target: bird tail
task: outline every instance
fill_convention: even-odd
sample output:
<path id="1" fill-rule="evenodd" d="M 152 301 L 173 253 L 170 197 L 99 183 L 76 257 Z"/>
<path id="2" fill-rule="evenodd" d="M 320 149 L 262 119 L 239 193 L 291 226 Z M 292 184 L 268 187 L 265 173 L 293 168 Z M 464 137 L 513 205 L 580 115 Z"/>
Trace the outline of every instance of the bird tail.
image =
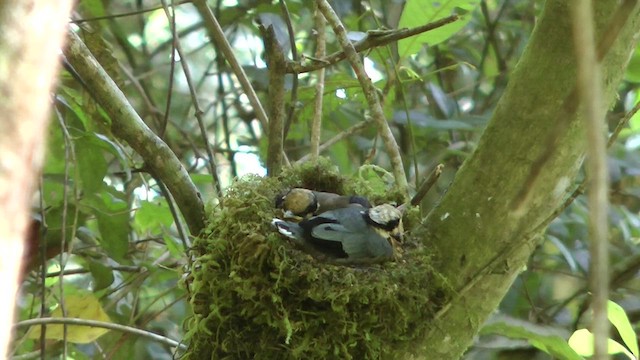
<path id="1" fill-rule="evenodd" d="M 303 231 L 301 227 L 296 223 L 282 220 L 275 218 L 271 222 L 273 226 L 275 226 L 280 233 L 285 236 L 298 242 L 302 241 L 303 237 Z"/>

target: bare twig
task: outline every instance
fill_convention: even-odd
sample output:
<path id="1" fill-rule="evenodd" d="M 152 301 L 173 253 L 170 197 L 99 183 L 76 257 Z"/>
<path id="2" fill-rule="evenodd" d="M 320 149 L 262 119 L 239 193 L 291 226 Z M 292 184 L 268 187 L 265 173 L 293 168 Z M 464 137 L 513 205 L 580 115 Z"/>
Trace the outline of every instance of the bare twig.
<path id="1" fill-rule="evenodd" d="M 316 79 L 313 120 L 312 120 L 310 157 L 312 161 L 317 161 L 319 157 L 320 150 L 319 150 L 321 134 L 321 128 L 323 111 L 322 110 L 325 80 L 325 68 L 320 68 L 316 74 Z M 326 23 L 323 16 L 315 4 L 314 18 L 315 24 L 315 29 L 317 34 L 316 39 L 316 50 L 314 54 L 316 58 L 323 58 L 326 53 L 326 31 L 325 27 Z"/>
<path id="2" fill-rule="evenodd" d="M 616 127 L 609 138 L 607 143 L 607 147 L 610 148 L 617 139 L 619 135 L 623 128 L 627 125 L 630 120 L 640 109 L 640 101 L 617 123 Z"/>
<path id="3" fill-rule="evenodd" d="M 321 153 L 336 143 L 358 132 L 363 130 L 370 125 L 370 121 L 364 121 L 354 125 L 331 138 L 321 145 L 320 145 L 318 150 L 320 154 Z M 296 163 L 302 163 L 308 161 L 311 157 L 310 153 L 299 159 Z"/>
<path id="4" fill-rule="evenodd" d="M 199 103 L 195 87 L 193 83 L 189 66 L 186 59 L 186 55 L 183 51 L 179 37 L 175 36 L 175 14 L 170 12 L 165 0 L 162 1 L 165 13 L 171 25 L 174 36 L 174 46 L 180 57 L 180 61 L 190 93 L 195 112 L 195 116 L 201 133 L 203 143 L 207 152 L 209 169 L 213 180 L 213 186 L 216 190 L 219 203 L 222 207 L 223 203 L 223 195 L 219 177 L 218 177 L 216 160 L 210 143 L 208 139 L 207 132 L 204 124 L 203 113 Z"/>
<path id="5" fill-rule="evenodd" d="M 356 52 L 362 52 L 375 47 L 381 46 L 428 31 L 438 28 L 458 20 L 459 16 L 454 15 L 417 27 L 409 29 L 402 29 L 382 31 L 381 32 L 371 31 L 366 38 L 352 45 Z M 305 73 L 329 66 L 349 57 L 344 49 L 331 54 L 324 58 L 317 59 L 312 63 L 308 65 L 302 65 L 298 63 L 288 63 L 287 73 Z"/>
<path id="6" fill-rule="evenodd" d="M 113 323 L 77 318 L 44 318 L 32 319 L 19 322 L 14 325 L 14 328 L 27 327 L 43 324 L 61 324 L 93 327 L 102 328 L 129 333 L 145 337 L 166 345 L 182 349 L 186 349 L 186 345 L 180 343 L 166 337 L 147 331 L 136 328 Z"/>
<path id="7" fill-rule="evenodd" d="M 171 50 L 169 63 L 170 65 L 168 79 L 166 101 L 165 108 L 160 130 L 158 132 L 159 136 L 163 139 L 165 134 L 169 120 L 169 116 L 171 108 L 173 91 L 176 59 L 175 60 L 176 50 L 176 45 L 178 41 L 178 38 L 176 22 L 175 9 L 174 7 L 170 13 L 166 0 L 162 0 L 162 5 L 169 22 L 172 34 L 171 35 Z M 182 56 L 180 61 L 183 61 Z"/>
<path id="8" fill-rule="evenodd" d="M 210 36 L 216 43 L 233 70 L 250 102 L 256 114 L 256 116 L 260 122 L 264 131 L 268 131 L 268 117 L 253 88 L 247 76 L 233 53 L 233 49 L 227 40 L 220 25 L 208 6 L 205 0 L 193 0 L 193 4 L 197 9 L 204 21 L 205 26 Z"/>
<path id="9" fill-rule="evenodd" d="M 428 176 L 425 180 L 420 187 L 417 192 L 411 200 L 411 206 L 417 206 L 435 183 L 436 183 L 440 176 L 444 167 L 444 164 L 438 164 Z"/>
<path id="10" fill-rule="evenodd" d="M 606 143 L 602 128 L 604 113 L 602 103 L 602 89 L 601 70 L 596 53 L 594 22 L 592 6 L 592 2 L 588 0 L 575 0 L 571 7 L 572 22 L 576 56 L 578 68 L 577 75 L 577 86 L 578 102 L 582 104 L 587 132 L 587 173 L 590 179 L 589 194 L 589 216 L 591 264 L 590 269 L 590 286 L 593 299 L 592 303 L 593 317 L 591 328 L 594 334 L 594 359 L 599 360 L 608 359 L 608 347 L 609 323 L 607 313 L 607 304 L 609 292 L 608 233 L 608 220 L 607 215 L 609 206 L 608 191 L 608 176 Z M 609 40 L 612 44 L 615 36 Z"/>
<path id="11" fill-rule="evenodd" d="M 338 16 L 326 0 L 316 0 L 319 9 L 333 29 L 336 36 L 362 87 L 370 109 L 372 117 L 378 128 L 378 132 L 382 139 L 387 153 L 390 159 L 395 180 L 397 186 L 403 195 L 408 198 L 408 186 L 406 177 L 399 148 L 383 112 L 376 89 L 364 69 L 362 62 L 357 53 L 352 43 L 347 37 L 346 31 Z"/>
<path id="12" fill-rule="evenodd" d="M 97 17 L 89 18 L 77 19 L 70 21 L 70 23 L 77 24 L 81 24 L 87 22 L 92 22 L 96 21 L 112 19 L 137 15 L 162 9 L 162 5 L 157 6 L 138 10 L 124 13 L 117 14 L 113 14 Z M 182 0 L 171 6 L 176 6 L 192 2 L 191 0 Z"/>
<path id="13" fill-rule="evenodd" d="M 299 81 L 297 72 L 293 76 L 292 87 L 290 93 L 290 102 L 287 111 L 287 115 L 283 132 L 283 139 L 286 139 L 290 127 L 294 120 L 296 111 L 296 106 L 298 94 L 298 87 Z M 295 42 L 295 34 L 291 20 L 290 13 L 285 0 L 279 0 L 280 5 L 287 28 L 289 37 L 291 55 L 294 62 L 298 62 L 298 54 Z"/>

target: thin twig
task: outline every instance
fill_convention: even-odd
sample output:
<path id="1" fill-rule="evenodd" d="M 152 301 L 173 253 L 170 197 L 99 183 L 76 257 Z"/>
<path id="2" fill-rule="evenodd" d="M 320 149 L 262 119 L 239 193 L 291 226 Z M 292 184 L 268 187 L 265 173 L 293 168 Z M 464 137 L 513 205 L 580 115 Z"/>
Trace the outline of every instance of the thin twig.
<path id="1" fill-rule="evenodd" d="M 608 351 L 609 323 L 607 315 L 607 303 L 609 294 L 608 227 L 608 219 L 607 215 L 609 206 L 608 191 L 608 173 L 606 143 L 605 138 L 601 130 L 604 117 L 604 112 L 602 104 L 602 91 L 601 68 L 596 54 L 594 20 L 591 0 L 575 0 L 571 7 L 573 33 L 577 63 L 577 85 L 578 103 L 582 104 L 587 134 L 587 161 L 586 166 L 590 184 L 588 201 L 589 205 L 590 249 L 590 286 L 593 299 L 592 303 L 593 315 L 591 326 L 594 336 L 594 359 L 599 360 L 608 359 Z M 615 37 L 609 39 L 612 44 Z"/>
<path id="2" fill-rule="evenodd" d="M 370 125 L 370 121 L 364 121 L 354 125 L 350 127 L 326 141 L 326 142 L 319 146 L 318 152 L 321 153 L 338 142 L 358 132 L 363 130 Z M 298 164 L 303 163 L 311 159 L 311 155 L 307 154 L 299 159 L 296 163 Z"/>
<path id="3" fill-rule="evenodd" d="M 312 161 L 316 162 L 319 158 L 320 148 L 321 129 L 323 110 L 322 112 L 325 80 L 325 68 L 320 68 L 316 74 L 316 80 L 314 106 L 314 111 L 312 120 L 310 157 Z M 314 3 L 314 18 L 316 34 L 316 50 L 314 54 L 316 58 L 323 58 L 326 54 L 326 23 L 323 16 L 317 7 L 317 4 Z"/>
<path id="4" fill-rule="evenodd" d="M 396 185 L 404 196 L 408 199 L 408 187 L 407 180 L 403 165 L 399 147 L 392 133 L 381 106 L 376 89 L 365 71 L 361 60 L 353 45 L 347 36 L 345 28 L 337 15 L 326 0 L 316 0 L 319 9 L 333 29 L 336 36 L 362 87 L 370 109 L 372 118 L 377 126 L 378 132 L 382 139 L 387 153 L 390 159 Z"/>
<path id="5" fill-rule="evenodd" d="M 206 150 L 208 158 L 209 172 L 211 173 L 213 181 L 213 185 L 216 190 L 216 192 L 220 206 L 223 206 L 223 195 L 219 177 L 218 177 L 216 160 L 210 143 L 208 140 L 207 132 L 204 124 L 203 113 L 199 103 L 195 87 L 192 80 L 191 74 L 186 55 L 182 50 L 180 39 L 176 36 L 174 39 L 176 49 L 180 57 L 180 61 L 190 93 L 195 112 L 195 116 L 202 136 L 202 140 Z M 161 0 L 164 8 L 165 14 L 171 24 L 175 25 L 175 14 L 171 14 L 165 0 Z M 175 35 L 175 28 L 172 29 Z"/>
<path id="6" fill-rule="evenodd" d="M 640 101 L 617 123 L 616 127 L 609 138 L 607 143 L 607 147 L 610 148 L 614 144 L 623 128 L 627 125 L 630 120 L 640 109 Z"/>
<path id="7" fill-rule="evenodd" d="M 14 329 L 44 324 L 58 324 L 84 326 L 102 328 L 129 333 L 145 337 L 166 345 L 182 349 L 186 349 L 186 345 L 180 343 L 176 341 L 160 335 L 151 332 L 128 326 L 112 323 L 93 320 L 76 318 L 50 318 L 44 318 L 32 319 L 18 322 L 14 325 Z"/>
<path id="8" fill-rule="evenodd" d="M 417 206 L 432 187 L 436 183 L 440 176 L 443 170 L 444 166 L 443 164 L 438 164 L 428 176 L 425 180 L 420 187 L 417 192 L 411 200 L 411 206 Z"/>
<path id="9" fill-rule="evenodd" d="M 173 0 L 171 5 L 173 13 L 169 11 L 166 1 L 163 0 L 162 3 L 165 13 L 169 21 L 172 34 L 171 35 L 171 50 L 169 62 L 170 66 L 169 70 L 165 110 L 160 129 L 157 134 L 163 139 L 167 128 L 172 101 L 173 89 L 175 70 L 175 65 L 176 61 L 175 57 L 176 51 L 176 44 L 178 40 L 176 21 L 175 10 L 173 6 Z"/>
<path id="10" fill-rule="evenodd" d="M 294 120 L 298 93 L 298 86 L 299 84 L 298 73 L 293 73 L 292 87 L 290 93 L 290 101 L 288 106 L 286 119 L 283 132 L 283 139 L 286 139 L 290 127 Z M 285 0 L 279 0 L 280 5 L 285 23 L 286 23 L 289 37 L 291 55 L 294 62 L 298 62 L 298 54 L 295 42 L 295 34 L 291 20 L 290 13 Z"/>
<path id="11" fill-rule="evenodd" d="M 255 112 L 256 116 L 260 122 L 264 131 L 268 131 L 268 117 L 251 84 L 248 78 L 234 54 L 231 46 L 225 37 L 224 32 L 220 25 L 208 6 L 205 0 L 193 0 L 193 4 L 197 9 L 204 21 L 205 25 L 210 37 L 214 40 L 225 57 L 239 81 Z"/>
<path id="12" fill-rule="evenodd" d="M 107 16 L 102 16 L 90 18 L 76 19 L 69 22 L 75 24 L 81 24 L 87 22 L 92 22 L 96 21 L 113 19 L 117 18 L 143 14 L 143 13 L 152 12 L 157 10 L 162 9 L 162 5 L 138 10 L 124 13 L 105 15 Z M 191 0 L 183 0 L 171 6 L 176 6 L 192 2 Z"/>
<path id="13" fill-rule="evenodd" d="M 363 52 L 372 48 L 385 45 L 406 38 L 425 32 L 438 28 L 459 20 L 459 15 L 454 15 L 417 27 L 409 29 L 406 28 L 394 30 L 376 31 L 371 31 L 365 39 L 353 44 L 356 52 Z M 343 47 L 343 50 L 331 54 L 324 58 L 317 59 L 312 63 L 308 65 L 304 65 L 297 63 L 289 63 L 287 69 L 287 73 L 305 73 L 329 66 L 349 57 Z"/>

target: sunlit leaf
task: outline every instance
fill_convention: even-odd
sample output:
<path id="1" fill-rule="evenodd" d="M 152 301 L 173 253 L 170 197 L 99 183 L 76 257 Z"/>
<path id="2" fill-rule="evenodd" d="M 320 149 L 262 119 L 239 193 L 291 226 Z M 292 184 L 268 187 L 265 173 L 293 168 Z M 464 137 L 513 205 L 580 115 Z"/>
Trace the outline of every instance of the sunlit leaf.
<path id="1" fill-rule="evenodd" d="M 569 346 L 580 355 L 589 357 L 594 355 L 594 335 L 587 329 L 581 329 L 576 331 L 575 331 L 568 341 Z M 608 354 L 615 354 L 624 353 L 631 359 L 633 359 L 632 354 L 623 346 L 617 342 L 611 339 L 608 339 Z"/>
<path id="2" fill-rule="evenodd" d="M 614 302 L 609 300 L 607 305 L 608 317 L 610 321 L 618 331 L 623 341 L 635 356 L 637 359 L 639 356 L 639 352 L 636 334 L 623 308 Z"/>
<path id="3" fill-rule="evenodd" d="M 105 322 L 111 323 L 111 320 L 104 310 L 96 297 L 92 293 L 86 292 L 76 294 L 71 294 L 64 297 L 64 306 L 67 318 L 75 318 Z M 72 325 L 67 325 L 66 340 L 72 343 L 90 343 L 109 331 L 108 329 L 92 327 Z M 61 324 L 47 325 L 45 335 L 46 339 L 59 340 L 64 340 L 64 332 L 62 323 Z M 28 338 L 32 339 L 36 339 L 40 338 L 41 326 L 33 326 L 29 332 Z M 63 314 L 61 306 L 59 306 L 52 312 L 51 317 L 60 318 Z"/>
<path id="4" fill-rule="evenodd" d="M 423 25 L 451 15 L 454 13 L 460 14 L 461 19 L 455 22 L 422 34 L 399 41 L 398 50 L 401 57 L 406 57 L 411 55 L 417 53 L 424 44 L 431 46 L 436 45 L 448 39 L 461 29 L 469 22 L 471 18 L 469 13 L 479 4 L 479 0 L 446 0 L 442 1 L 426 0 L 407 0 L 398 25 L 401 28 L 410 28 Z"/>
<path id="5" fill-rule="evenodd" d="M 140 201 L 140 206 L 135 213 L 134 222 L 134 226 L 136 230 L 142 233 L 148 232 L 157 233 L 169 227 L 173 224 L 173 217 L 166 203 L 167 202 L 162 199 L 151 201 Z"/>
<path id="6" fill-rule="evenodd" d="M 550 326 L 544 326 L 509 317 L 503 316 L 500 320 L 491 323 L 483 327 L 481 331 L 482 334 L 496 334 L 514 339 L 523 339 L 528 341 L 537 348 L 559 359 L 572 360 L 582 360 L 582 358 L 569 346 L 564 338 L 560 336 L 559 330 Z"/>

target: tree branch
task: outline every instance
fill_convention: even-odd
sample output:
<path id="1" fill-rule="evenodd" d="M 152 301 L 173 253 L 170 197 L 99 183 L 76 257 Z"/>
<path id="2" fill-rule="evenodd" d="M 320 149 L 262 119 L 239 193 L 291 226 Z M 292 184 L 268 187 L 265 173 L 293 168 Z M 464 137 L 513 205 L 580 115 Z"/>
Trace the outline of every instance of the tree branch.
<path id="1" fill-rule="evenodd" d="M 270 114 L 268 139 L 267 162 L 267 171 L 270 176 L 275 176 L 279 174 L 281 170 L 283 162 L 283 149 L 284 125 L 286 117 L 284 95 L 285 97 L 284 80 L 284 71 L 286 63 L 282 47 L 278 43 L 273 26 L 269 25 L 266 27 L 260 24 L 260 29 L 263 38 L 269 75 L 269 91 L 270 106 L 269 110 Z"/>
<path id="2" fill-rule="evenodd" d="M 441 27 L 456 21 L 459 19 L 459 15 L 452 15 L 439 20 L 417 27 L 409 29 L 406 28 L 394 30 L 377 30 L 369 31 L 366 38 L 352 45 L 356 52 L 360 53 L 376 47 L 382 46 L 425 32 Z M 314 62 L 308 65 L 304 65 L 294 62 L 289 62 L 287 69 L 287 73 L 296 73 L 296 74 L 309 72 L 330 66 L 348 57 L 347 52 L 343 50 L 333 53 L 325 57 L 314 59 Z"/>
<path id="3" fill-rule="evenodd" d="M 577 79 L 577 89 L 579 102 L 582 106 L 587 135 L 587 175 L 590 179 L 588 200 L 589 208 L 590 250 L 591 257 L 590 266 L 590 285 L 593 299 L 592 303 L 593 315 L 591 325 L 594 336 L 594 360 L 604 360 L 608 358 L 609 324 L 607 310 L 607 303 L 609 295 L 608 230 L 608 189 L 607 146 L 603 129 L 604 110 L 601 91 L 602 86 L 601 71 L 596 54 L 594 22 L 592 10 L 592 2 L 588 0 L 575 0 L 572 4 L 572 21 L 574 42 L 578 68 Z M 610 39 L 609 44 L 615 42 L 615 37 Z"/>
<path id="4" fill-rule="evenodd" d="M 392 133 L 381 106 L 376 89 L 371 80 L 366 73 L 363 65 L 352 43 L 347 37 L 346 31 L 338 16 L 326 0 L 316 0 L 320 11 L 333 29 L 336 36 L 362 87 L 370 109 L 372 118 L 377 126 L 378 132 L 382 139 L 387 153 L 390 159 L 395 180 L 397 186 L 407 199 L 408 197 L 408 185 L 398 145 Z"/>
<path id="5" fill-rule="evenodd" d="M 201 196 L 182 164 L 168 146 L 155 134 L 148 128 L 128 101 L 122 92 L 104 70 L 75 32 L 69 31 L 69 44 L 64 53 L 70 63 L 86 85 L 89 90 L 111 119 L 111 130 L 114 135 L 124 140 L 142 157 L 154 176 L 158 176 L 164 183 L 172 194 L 186 221 L 192 234 L 197 235 L 202 229 L 204 225 L 204 208 Z"/>
<path id="6" fill-rule="evenodd" d="M 193 0 L 193 4 L 203 18 L 205 27 L 210 37 L 214 40 L 233 70 L 250 102 L 263 129 L 267 132 L 268 117 L 251 84 L 247 76 L 235 56 L 232 48 L 226 38 L 220 25 L 208 6 L 205 0 Z"/>
<path id="7" fill-rule="evenodd" d="M 448 302 L 433 322 L 433 328 L 423 345 L 433 359 L 458 359 L 472 341 L 474 333 L 497 307 L 514 280 L 524 268 L 544 228 L 539 227 L 564 201 L 581 166 L 585 148 L 584 123 L 576 111 L 568 112 L 564 102 L 575 89 L 576 71 L 566 71 L 577 67 L 569 13 L 570 4 L 560 0 L 547 0 L 542 14 L 504 93 L 473 154 L 462 166 L 445 196 L 414 234 L 425 241 L 437 253 L 436 267 L 454 289 Z M 603 59 L 603 101 L 598 111 L 605 111 L 608 104 L 614 97 L 625 66 L 637 40 L 634 36 L 640 22 L 639 9 L 634 9 Z M 535 186 L 529 188 L 528 200 L 522 211 L 526 216 L 515 215 L 512 205 L 540 156 L 548 151 L 546 138 L 559 120 L 565 122 L 565 128 L 538 176 Z M 595 1 L 596 34 L 602 37 L 616 9 L 617 0 Z M 505 149 L 509 150 L 509 157 L 502 156 Z M 505 136 L 507 127 L 511 136 Z"/>

